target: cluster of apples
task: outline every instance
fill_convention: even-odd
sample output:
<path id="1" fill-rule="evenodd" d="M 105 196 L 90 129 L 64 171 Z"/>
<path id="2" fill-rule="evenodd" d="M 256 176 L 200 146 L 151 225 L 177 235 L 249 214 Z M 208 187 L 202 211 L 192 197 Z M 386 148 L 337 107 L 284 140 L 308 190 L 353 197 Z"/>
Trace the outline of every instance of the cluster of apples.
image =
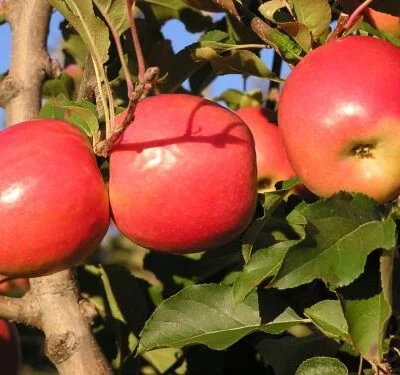
<path id="1" fill-rule="evenodd" d="M 215 103 L 199 97 L 183 94 L 164 94 L 139 101 L 134 120 L 110 154 L 110 179 L 107 191 L 90 144 L 78 128 L 59 120 L 34 120 L 18 124 L 0 133 L 0 159 L 2 163 L 0 178 L 0 273 L 12 276 L 34 277 L 51 273 L 77 264 L 89 255 L 99 244 L 107 230 L 111 216 L 122 233 L 140 245 L 156 250 L 179 253 L 207 250 L 226 243 L 238 236 L 250 224 L 255 211 L 257 190 L 271 189 L 276 181 L 298 175 L 306 187 L 318 195 L 327 196 L 339 190 L 362 192 L 384 203 L 400 194 L 400 49 L 387 42 L 370 37 L 346 37 L 317 48 L 306 56 L 293 71 L 283 89 L 279 110 L 279 127 L 269 122 L 265 110 L 258 108 L 243 109 L 235 113 Z"/>

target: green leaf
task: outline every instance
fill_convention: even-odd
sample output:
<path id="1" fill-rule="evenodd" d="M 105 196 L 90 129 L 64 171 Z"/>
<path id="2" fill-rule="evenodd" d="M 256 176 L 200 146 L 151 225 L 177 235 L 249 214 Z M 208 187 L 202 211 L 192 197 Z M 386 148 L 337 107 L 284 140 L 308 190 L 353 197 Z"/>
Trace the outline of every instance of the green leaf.
<path id="1" fill-rule="evenodd" d="M 210 63 L 213 69 L 216 74 L 225 74 L 236 73 L 248 75 L 253 75 L 279 82 L 283 81 L 267 68 L 261 59 L 254 53 L 244 49 L 248 45 L 241 45 L 229 44 L 230 40 L 223 42 L 212 40 L 203 40 L 203 41 L 189 45 L 172 58 L 167 69 L 167 75 L 161 83 L 160 88 L 165 92 L 172 92 L 177 90 L 183 82 L 206 64 Z M 226 37 L 223 33 L 213 33 L 207 37 L 219 38 Z"/>
<path id="2" fill-rule="evenodd" d="M 286 1 L 282 0 L 273 0 L 262 4 L 259 8 L 260 13 L 268 20 L 276 24 L 279 29 L 283 30 L 293 39 L 298 43 L 305 52 L 307 52 L 311 49 L 312 43 L 312 34 L 307 26 L 299 22 L 294 22 L 291 17 L 285 17 L 283 21 L 280 19 L 275 19 L 274 15 L 276 11 L 287 6 Z M 285 15 L 287 14 L 283 13 Z"/>
<path id="3" fill-rule="evenodd" d="M 210 12 L 220 12 L 221 8 L 220 7 L 210 0 L 181 0 L 185 3 L 195 8 Z"/>
<path id="4" fill-rule="evenodd" d="M 307 26 L 316 41 L 320 36 L 324 35 L 329 28 L 330 23 L 332 18 L 331 9 L 328 0 L 315 0 L 311 2 L 308 0 L 288 0 L 288 1 L 294 10 L 296 17 L 297 21 Z"/>
<path id="5" fill-rule="evenodd" d="M 288 250 L 292 247 L 299 243 L 299 240 L 291 240 L 279 242 L 267 248 L 259 250 L 253 254 L 236 281 L 234 285 L 233 293 L 236 304 L 237 303 L 243 300 L 255 287 L 268 278 L 276 275 L 280 268 L 283 260 Z"/>
<path id="6" fill-rule="evenodd" d="M 372 362 L 377 364 L 381 362 L 383 357 L 383 343 L 387 324 L 391 314 L 391 309 L 382 292 L 370 298 L 361 300 L 345 300 L 343 303 L 344 311 L 349 328 L 350 337 L 355 348 L 360 352 L 363 357 Z"/>
<path id="7" fill-rule="evenodd" d="M 79 34 L 92 55 L 98 64 L 101 65 L 108 60 L 108 50 L 110 46 L 109 35 L 108 29 L 104 22 L 95 15 L 92 3 L 88 1 L 68 0 L 50 0 L 50 3 L 63 14 L 63 15 Z"/>
<path id="8" fill-rule="evenodd" d="M 262 91 L 258 89 L 247 92 L 243 92 L 238 90 L 231 89 L 226 90 L 217 97 L 212 100 L 219 101 L 223 101 L 227 104 L 230 109 L 235 110 L 242 108 L 256 106 L 262 106 L 263 100 Z"/>
<path id="9" fill-rule="evenodd" d="M 292 38 L 293 38 L 304 51 L 307 52 L 311 49 L 312 45 L 312 36 L 308 28 L 304 24 L 296 22 L 287 22 L 283 23 L 277 23 L 278 27 L 283 30 Z"/>
<path id="10" fill-rule="evenodd" d="M 324 336 L 318 332 L 302 337 L 295 337 L 287 335 L 277 338 L 264 338 L 258 343 L 256 348 L 263 358 L 265 363 L 273 368 L 273 375 L 289 375 L 294 374 L 302 362 L 314 356 L 335 356 L 340 346 L 337 342 Z"/>
<path id="11" fill-rule="evenodd" d="M 99 125 L 96 113 L 96 106 L 92 103 L 85 101 L 76 102 L 58 98 L 54 99 L 48 100 L 41 110 L 39 116 L 42 118 L 53 118 L 67 121 L 81 129 L 89 137 L 96 139 L 99 129 Z"/>
<path id="12" fill-rule="evenodd" d="M 348 375 L 348 371 L 346 367 L 342 362 L 335 358 L 323 357 L 315 357 L 307 360 L 303 362 L 297 370 L 295 375 Z"/>
<path id="13" fill-rule="evenodd" d="M 242 252 L 245 262 L 249 261 L 253 247 L 259 235 L 275 210 L 282 202 L 286 196 L 297 184 L 299 180 L 296 178 L 290 180 L 291 182 L 286 185 L 284 189 L 279 190 L 271 192 L 263 193 L 262 198 L 263 216 L 253 221 L 247 230 L 244 234 L 242 238 Z"/>
<path id="14" fill-rule="evenodd" d="M 347 324 L 342 308 L 340 301 L 334 300 L 324 300 L 308 308 L 304 312 L 304 314 L 311 319 L 318 329 L 320 329 L 326 336 L 338 339 L 346 339 L 349 337 Z"/>
<path id="15" fill-rule="evenodd" d="M 94 63 L 96 75 L 96 79 L 107 125 L 111 122 L 109 110 L 111 106 L 111 117 L 113 117 L 113 100 L 111 91 L 103 65 L 108 59 L 108 51 L 110 46 L 109 31 L 107 27 L 103 21 L 95 15 L 92 2 L 91 1 L 69 0 L 50 0 L 51 5 L 61 12 L 63 15 L 79 34 L 89 51 Z M 103 90 L 103 84 L 106 90 L 107 98 L 105 96 Z"/>
<path id="16" fill-rule="evenodd" d="M 62 49 L 68 54 L 73 57 L 75 61 L 80 67 L 84 67 L 86 59 L 88 54 L 88 50 L 82 39 L 79 35 L 68 32 L 68 33 L 63 30 L 63 34 Z"/>
<path id="17" fill-rule="evenodd" d="M 272 284 L 276 287 L 282 289 L 291 288 L 308 283 L 315 279 L 322 279 L 332 288 L 348 285 L 362 273 L 368 256 L 371 252 L 378 248 L 391 249 L 396 244 L 396 226 L 394 220 L 390 217 L 383 217 L 380 211 L 379 205 L 372 200 L 359 194 L 353 195 L 341 193 L 335 195 L 330 198 L 313 204 L 298 206 L 294 211 L 298 215 L 302 215 L 308 223 L 306 227 L 307 235 L 305 241 L 289 251 L 278 274 Z"/>
<path id="18" fill-rule="evenodd" d="M 290 64 L 297 64 L 301 60 L 303 52 L 301 47 L 291 38 L 287 35 L 276 28 L 271 28 L 263 34 L 263 38 L 268 41 L 271 46 L 275 48 L 285 61 Z"/>
<path id="19" fill-rule="evenodd" d="M 156 18 L 161 25 L 171 19 L 177 19 L 183 22 L 189 32 L 200 32 L 212 26 L 212 21 L 211 17 L 203 15 L 199 10 L 191 6 L 180 0 L 144 0 L 144 2 L 151 5 L 153 13 L 153 17 Z"/>
<path id="20" fill-rule="evenodd" d="M 278 10 L 286 7 L 286 0 L 271 0 L 262 4 L 258 7 L 258 10 L 264 18 L 270 21 L 274 21 L 274 13 Z"/>
<path id="21" fill-rule="evenodd" d="M 121 35 L 123 32 L 129 28 L 129 21 L 125 4 L 125 0 L 92 0 L 99 10 L 109 26 L 113 28 L 117 33 L 117 35 Z"/>
<path id="22" fill-rule="evenodd" d="M 235 45 L 236 44 L 229 34 L 223 31 L 219 30 L 213 30 L 207 32 L 203 34 L 199 40 L 200 42 L 205 41 L 213 41 L 231 45 Z"/>
<path id="23" fill-rule="evenodd" d="M 61 94 L 67 98 L 71 100 L 74 90 L 75 86 L 74 81 L 71 76 L 65 73 L 62 73 L 59 78 L 48 80 L 44 83 L 43 88 L 43 95 L 48 98 L 51 97 L 55 98 Z"/>
<path id="24" fill-rule="evenodd" d="M 161 303 L 147 322 L 140 336 L 141 350 L 145 351 L 167 346 L 180 347 L 192 344 L 203 344 L 213 349 L 220 350 L 225 349 L 249 333 L 260 330 L 273 334 L 278 334 L 290 327 L 304 321 L 293 310 L 287 309 L 270 322 L 263 323 L 260 316 L 258 295 L 254 293 L 250 295 L 240 304 L 235 304 L 232 295 L 232 288 L 225 285 L 209 284 L 207 285 L 195 285 L 184 289 L 175 295 Z"/>
<path id="25" fill-rule="evenodd" d="M 267 68 L 263 61 L 254 53 L 248 50 L 238 50 L 231 50 L 228 55 L 216 54 L 209 60 L 215 73 L 219 75 L 230 74 L 242 74 L 246 76 L 256 76 L 278 82 L 284 82 L 277 75 Z"/>

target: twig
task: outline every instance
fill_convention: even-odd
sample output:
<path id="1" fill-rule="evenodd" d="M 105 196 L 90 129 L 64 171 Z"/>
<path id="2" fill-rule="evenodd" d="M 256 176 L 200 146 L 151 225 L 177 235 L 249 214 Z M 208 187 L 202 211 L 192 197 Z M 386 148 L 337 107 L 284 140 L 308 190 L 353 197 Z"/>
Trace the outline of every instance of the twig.
<path id="1" fill-rule="evenodd" d="M 271 46 L 271 40 L 266 36 L 272 28 L 264 21 L 244 6 L 239 3 L 232 0 L 210 0 L 222 9 L 229 13 L 233 17 L 240 22 L 247 25 L 267 44 Z"/>
<path id="2" fill-rule="evenodd" d="M 373 0 L 365 0 L 360 6 L 356 8 L 356 10 L 352 13 L 347 22 L 345 26 L 344 25 L 344 30 L 349 30 L 355 23 L 360 16 L 363 11 L 371 4 Z"/>
<path id="3" fill-rule="evenodd" d="M 118 128 L 114 129 L 111 135 L 106 140 L 98 142 L 95 148 L 96 154 L 106 157 L 108 156 L 128 126 L 130 125 L 134 118 L 134 114 L 137 104 L 141 97 L 147 93 L 151 90 L 153 84 L 157 81 L 159 74 L 159 68 L 155 67 L 149 67 L 145 73 L 143 81 L 139 81 L 136 85 L 134 92 L 129 101 L 128 107 L 125 112 L 125 116 Z"/>
<path id="4" fill-rule="evenodd" d="M 0 316 L 5 319 L 24 324 L 39 327 L 39 314 L 38 309 L 31 302 L 28 292 L 24 297 L 20 298 L 15 298 L 3 296 L 0 296 Z"/>
<path id="5" fill-rule="evenodd" d="M 327 39 L 327 43 L 336 39 L 343 33 L 345 25 L 346 25 L 349 18 L 349 15 L 345 14 L 346 13 L 341 13 L 339 16 L 336 28 L 333 30 Z"/>
<path id="6" fill-rule="evenodd" d="M 138 68 L 138 77 L 140 82 L 144 82 L 144 77 L 146 73 L 146 69 L 145 62 L 141 46 L 135 21 L 132 11 L 132 0 L 125 0 L 126 7 L 128 15 L 132 37 L 133 42 L 137 60 Z"/>
<path id="7" fill-rule="evenodd" d="M 129 98 L 132 94 L 133 90 L 133 84 L 131 76 L 128 68 L 124 58 L 123 50 L 119 36 L 115 29 L 111 23 L 109 17 L 103 11 L 102 7 L 97 7 L 97 8 L 102 15 L 108 26 L 113 38 L 121 64 L 123 70 L 127 85 L 128 96 Z"/>

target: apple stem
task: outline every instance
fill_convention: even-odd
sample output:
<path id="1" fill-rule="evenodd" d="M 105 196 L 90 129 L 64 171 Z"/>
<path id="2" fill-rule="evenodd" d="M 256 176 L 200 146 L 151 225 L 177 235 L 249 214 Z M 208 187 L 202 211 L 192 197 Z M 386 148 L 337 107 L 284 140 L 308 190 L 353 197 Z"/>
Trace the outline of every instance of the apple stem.
<path id="1" fill-rule="evenodd" d="M 132 11 L 132 0 L 125 0 L 127 11 L 132 37 L 134 47 L 136 55 L 138 68 L 138 77 L 140 82 L 143 82 L 146 73 L 146 69 L 145 62 L 141 46 L 135 21 Z"/>
<path id="2" fill-rule="evenodd" d="M 157 81 L 159 76 L 159 67 L 151 67 L 146 70 L 144 75 L 144 79 L 138 82 L 135 87 L 134 91 L 129 101 L 125 116 L 121 124 L 118 128 L 114 129 L 110 136 L 106 140 L 98 142 L 95 147 L 95 151 L 97 155 L 105 157 L 109 155 L 113 148 L 118 142 L 120 138 L 128 126 L 130 125 L 134 118 L 134 113 L 138 102 L 144 94 L 148 93 Z"/>
<path id="3" fill-rule="evenodd" d="M 360 16 L 363 11 L 371 4 L 373 0 L 366 0 L 358 7 L 357 7 L 355 11 L 351 14 L 344 27 L 344 30 L 349 30 L 355 23 Z"/>

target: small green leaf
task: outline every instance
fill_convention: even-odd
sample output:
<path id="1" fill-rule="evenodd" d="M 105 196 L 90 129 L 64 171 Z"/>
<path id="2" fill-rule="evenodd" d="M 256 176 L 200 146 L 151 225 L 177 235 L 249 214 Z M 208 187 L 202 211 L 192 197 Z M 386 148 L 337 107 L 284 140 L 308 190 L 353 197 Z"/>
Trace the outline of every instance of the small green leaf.
<path id="1" fill-rule="evenodd" d="M 249 261 L 245 265 L 243 270 L 240 274 L 234 285 L 233 294 L 234 292 L 234 298 L 237 303 L 241 301 L 258 285 L 269 277 L 275 276 L 278 272 L 285 256 L 289 249 L 299 243 L 300 240 L 291 240 L 279 242 L 267 248 L 259 250 L 253 254 Z"/>
<path id="2" fill-rule="evenodd" d="M 256 76 L 278 82 L 284 82 L 277 75 L 267 68 L 263 61 L 254 53 L 248 50 L 240 50 L 231 50 L 229 54 L 227 55 L 216 54 L 210 62 L 215 73 L 220 75 L 237 73 L 247 76 Z"/>
<path id="3" fill-rule="evenodd" d="M 360 352 L 363 357 L 372 362 L 377 364 L 381 362 L 383 357 L 383 343 L 387 324 L 391 314 L 391 309 L 382 292 L 370 298 L 361 300 L 345 300 L 343 304 L 346 318 L 349 328 L 350 337 L 355 348 Z"/>
<path id="4" fill-rule="evenodd" d="M 97 136 L 99 129 L 99 125 L 96 110 L 96 106 L 92 103 L 85 101 L 76 102 L 58 98 L 54 99 L 48 100 L 41 110 L 40 115 L 41 118 L 53 118 L 67 121 L 81 129 L 88 136 L 95 139 Z"/>
<path id="5" fill-rule="evenodd" d="M 328 199 L 309 205 L 298 206 L 294 211 L 304 216 L 308 224 L 306 225 L 307 235 L 305 241 L 289 251 L 276 278 L 272 284 L 276 287 L 282 289 L 295 287 L 312 281 L 318 278 L 323 280 L 332 288 L 336 288 L 350 284 L 354 280 L 362 273 L 368 256 L 371 252 L 379 248 L 390 250 L 396 244 L 396 225 L 391 216 L 385 217 L 381 214 L 379 205 L 372 200 L 359 194 L 355 195 L 340 193 Z"/>
<path id="6" fill-rule="evenodd" d="M 257 106 L 262 106 L 263 100 L 262 91 L 258 89 L 247 92 L 243 92 L 238 90 L 233 89 L 229 89 L 221 93 L 219 97 L 214 98 L 215 101 L 223 101 L 227 104 L 230 109 L 235 110 L 241 108 Z"/>
<path id="7" fill-rule="evenodd" d="M 283 189 L 271 192 L 264 193 L 261 197 L 262 197 L 263 216 L 253 221 L 250 226 L 244 234 L 242 238 L 242 252 L 245 262 L 249 261 L 253 247 L 260 233 L 276 208 L 280 205 L 289 192 L 296 186 L 299 180 L 296 178 L 289 180 Z"/>
<path id="8" fill-rule="evenodd" d="M 225 285 L 209 284 L 207 285 L 196 285 L 186 288 L 160 304 L 147 322 L 140 335 L 141 350 L 145 351 L 167 346 L 176 347 L 181 347 L 192 344 L 203 344 L 213 349 L 220 350 L 227 348 L 249 333 L 260 330 L 273 334 L 278 334 L 290 327 L 304 321 L 294 311 L 288 308 L 269 322 L 262 322 L 260 315 L 258 297 L 257 293 L 250 294 L 242 303 L 235 305 L 232 294 L 232 288 Z"/>
<path id="9" fill-rule="evenodd" d="M 48 98 L 55 98 L 61 94 L 67 98 L 72 99 L 73 92 L 75 87 L 74 81 L 67 73 L 62 73 L 59 78 L 48 80 L 44 83 L 43 88 L 43 95 Z"/>
<path id="10" fill-rule="evenodd" d="M 203 34 L 199 40 L 200 42 L 205 41 L 213 41 L 222 43 L 227 44 L 235 45 L 236 44 L 229 34 L 223 31 L 219 30 L 213 30 L 207 32 Z"/>
<path id="11" fill-rule="evenodd" d="M 263 358 L 265 363 L 273 368 L 273 375 L 290 375 L 294 374 L 303 361 L 315 356 L 335 356 L 340 346 L 337 342 L 324 336 L 317 331 L 307 336 L 301 337 L 296 337 L 289 335 L 277 338 L 276 337 L 270 338 L 268 337 L 261 339 L 256 348 Z"/>
<path id="12" fill-rule="evenodd" d="M 124 0 L 92 0 L 101 12 L 102 16 L 106 19 L 109 26 L 113 27 L 119 36 L 120 35 L 129 28 L 129 21 Z"/>
<path id="13" fill-rule="evenodd" d="M 342 308 L 340 301 L 334 300 L 324 300 L 308 308 L 304 312 L 304 314 L 311 319 L 318 329 L 320 329 L 326 336 L 338 339 L 346 339 L 349 337 L 347 324 Z"/>
<path id="14" fill-rule="evenodd" d="M 195 8 L 210 12 L 220 12 L 221 10 L 222 9 L 211 0 L 181 0 L 185 3 Z"/>
<path id="15" fill-rule="evenodd" d="M 296 17 L 297 21 L 302 24 L 306 25 L 311 32 L 316 41 L 320 36 L 324 35 L 329 27 L 332 18 L 330 6 L 328 0 L 315 0 L 311 2 L 308 0 L 288 0 L 294 10 Z"/>
<path id="16" fill-rule="evenodd" d="M 348 375 L 348 370 L 344 364 L 336 358 L 322 357 L 314 357 L 303 362 L 297 370 L 295 375 Z"/>
<path id="17" fill-rule="evenodd" d="M 274 13 L 278 10 L 286 7 L 286 0 L 271 0 L 269 1 L 264 3 L 260 5 L 258 9 L 259 11 L 265 19 L 272 21 L 274 20 Z"/>
<path id="18" fill-rule="evenodd" d="M 67 34 L 68 35 L 63 35 L 62 48 L 66 53 L 73 57 L 73 58 L 80 67 L 83 67 L 87 58 L 88 50 L 80 36 L 76 34 L 68 32 L 68 33 L 63 30 L 63 34 Z"/>
<path id="19" fill-rule="evenodd" d="M 293 38 L 304 51 L 307 52 L 311 49 L 312 45 L 312 36 L 308 28 L 304 24 L 296 22 L 287 22 L 283 23 L 277 23 L 279 29 L 283 30 L 292 38 Z"/>
<path id="20" fill-rule="evenodd" d="M 97 86 L 99 91 L 100 100 L 103 108 L 107 128 L 113 117 L 113 99 L 110 86 L 103 65 L 109 59 L 108 51 L 110 47 L 109 30 L 105 23 L 95 14 L 92 1 L 68 0 L 49 0 L 53 7 L 60 11 L 63 15 L 79 34 L 89 51 L 95 68 Z"/>

